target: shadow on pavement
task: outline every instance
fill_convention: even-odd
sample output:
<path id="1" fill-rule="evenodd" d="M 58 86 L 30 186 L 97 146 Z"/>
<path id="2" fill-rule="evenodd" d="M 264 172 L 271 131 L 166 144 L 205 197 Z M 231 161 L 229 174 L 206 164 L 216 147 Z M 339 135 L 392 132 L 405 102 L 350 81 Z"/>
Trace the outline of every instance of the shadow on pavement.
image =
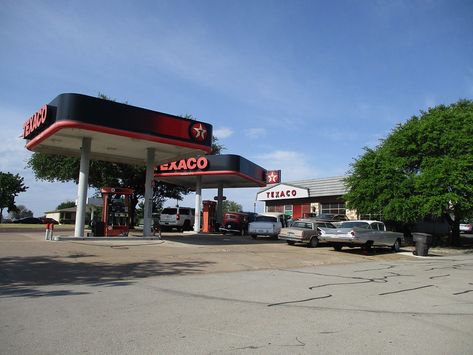
<path id="1" fill-rule="evenodd" d="M 10 257 L 0 258 L 0 297 L 31 297 L 72 295 L 83 294 L 66 290 L 44 291 L 34 288 L 39 286 L 84 285 L 113 287 L 130 285 L 134 280 L 155 276 L 172 275 L 186 275 L 201 272 L 205 267 L 214 262 L 198 261 L 172 262 L 160 262 L 152 260 L 122 264 L 112 264 L 92 262 L 69 262 L 56 257 L 42 256 L 32 257 Z M 91 256 L 81 254 L 80 257 Z"/>
<path id="2" fill-rule="evenodd" d="M 266 244 L 280 244 L 285 242 L 277 239 L 273 239 L 265 237 L 259 237 L 255 240 L 249 236 L 244 236 L 228 234 L 198 234 L 162 233 L 162 239 L 165 240 L 194 245 L 243 245 Z"/>

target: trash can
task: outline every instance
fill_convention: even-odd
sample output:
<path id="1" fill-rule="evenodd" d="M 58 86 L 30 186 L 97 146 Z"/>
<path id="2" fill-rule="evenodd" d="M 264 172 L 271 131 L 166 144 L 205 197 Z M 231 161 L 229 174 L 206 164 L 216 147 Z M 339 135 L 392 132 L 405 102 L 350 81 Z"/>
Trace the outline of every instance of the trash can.
<path id="1" fill-rule="evenodd" d="M 428 255 L 428 251 L 431 245 L 432 241 L 432 237 L 430 234 L 420 233 L 414 233 L 413 236 L 413 240 L 415 244 L 415 249 L 413 253 L 414 255 L 421 256 L 426 256 Z"/>

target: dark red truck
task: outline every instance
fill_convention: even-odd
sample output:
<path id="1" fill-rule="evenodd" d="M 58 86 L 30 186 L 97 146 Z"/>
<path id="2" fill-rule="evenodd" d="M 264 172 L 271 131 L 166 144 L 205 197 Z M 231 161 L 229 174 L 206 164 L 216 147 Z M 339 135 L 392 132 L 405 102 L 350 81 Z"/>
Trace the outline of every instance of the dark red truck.
<path id="1" fill-rule="evenodd" d="M 222 224 L 219 229 L 223 234 L 232 233 L 242 235 L 246 235 L 248 231 L 248 226 L 250 222 L 254 219 L 254 213 L 239 212 L 228 212 L 224 214 L 224 215 Z"/>

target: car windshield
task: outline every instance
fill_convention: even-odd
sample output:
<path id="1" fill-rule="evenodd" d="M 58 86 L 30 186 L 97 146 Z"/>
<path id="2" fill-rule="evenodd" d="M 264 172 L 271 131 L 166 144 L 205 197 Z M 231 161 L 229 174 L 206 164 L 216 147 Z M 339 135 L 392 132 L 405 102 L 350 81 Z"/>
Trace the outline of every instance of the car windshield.
<path id="1" fill-rule="evenodd" d="M 225 217 L 225 219 L 230 220 L 234 220 L 239 219 L 240 216 L 235 214 L 226 214 Z"/>
<path id="2" fill-rule="evenodd" d="M 340 228 L 353 228 L 355 227 L 369 229 L 369 225 L 367 222 L 351 221 L 349 222 L 343 222 L 340 224 Z"/>
<path id="3" fill-rule="evenodd" d="M 276 217 L 268 216 L 257 216 L 255 219 L 256 222 L 277 222 L 277 218 Z"/>
<path id="4" fill-rule="evenodd" d="M 321 214 L 319 215 L 315 218 L 322 219 L 331 219 L 335 216 L 332 214 Z"/>
<path id="5" fill-rule="evenodd" d="M 162 212 L 162 214 L 167 214 L 172 215 L 177 214 L 177 209 L 175 208 L 165 208 Z"/>

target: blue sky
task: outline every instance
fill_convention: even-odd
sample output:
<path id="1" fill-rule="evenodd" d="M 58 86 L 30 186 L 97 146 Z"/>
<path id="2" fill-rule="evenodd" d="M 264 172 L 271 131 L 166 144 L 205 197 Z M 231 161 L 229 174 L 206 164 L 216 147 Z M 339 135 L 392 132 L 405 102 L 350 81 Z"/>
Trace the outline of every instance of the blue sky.
<path id="1" fill-rule="evenodd" d="M 35 181 L 33 173 L 25 167 L 29 155 L 20 136 L 23 122 L 41 106 L 62 92 L 75 92 L 95 96 L 99 93 L 133 105 L 178 115 L 189 114 L 214 126 L 214 133 L 226 148 L 224 153 L 239 154 L 268 169 L 281 169 L 283 181 L 287 181 L 344 175 L 365 146 L 374 147 L 395 125 L 432 106 L 452 103 L 461 98 L 473 99 L 473 1 L 270 1 L 264 0 L 176 1 L 39 1 L 3 0 L 0 9 L 0 40 L 2 44 L 0 59 L 0 171 L 21 174 L 30 188 L 16 199 L 39 216 L 66 200 L 74 200 L 77 193 L 75 185 Z M 235 189 L 225 191 L 227 197 L 242 204 L 245 210 L 252 210 L 257 189 Z M 212 198 L 216 191 L 204 191 L 204 198 Z M 191 194 L 182 204 L 193 205 Z"/>

